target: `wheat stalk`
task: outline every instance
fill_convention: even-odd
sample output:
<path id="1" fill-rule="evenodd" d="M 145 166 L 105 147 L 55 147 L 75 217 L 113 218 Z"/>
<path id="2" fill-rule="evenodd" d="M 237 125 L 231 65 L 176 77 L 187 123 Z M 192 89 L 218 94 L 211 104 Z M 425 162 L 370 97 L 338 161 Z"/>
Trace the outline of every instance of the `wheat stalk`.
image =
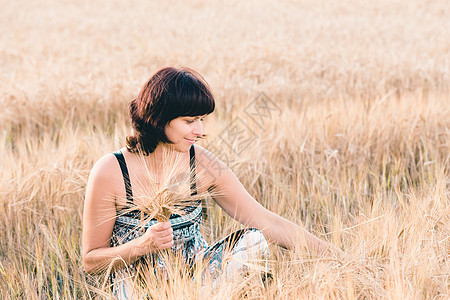
<path id="1" fill-rule="evenodd" d="M 218 192 L 201 191 L 200 181 L 196 179 L 202 177 L 202 171 L 196 170 L 196 174 L 192 174 L 192 170 L 190 170 L 190 164 L 186 160 L 186 155 L 177 151 L 170 145 L 165 145 L 162 152 L 162 163 L 160 169 L 155 172 L 152 164 L 147 163 L 146 157 L 139 152 L 139 160 L 141 167 L 145 170 L 145 174 L 137 188 L 139 196 L 135 197 L 134 196 L 136 207 L 133 207 L 141 212 L 141 221 L 143 226 L 150 220 L 155 218 L 159 222 L 167 222 L 172 214 L 176 214 L 181 216 L 185 216 L 187 207 L 197 206 L 199 201 L 210 197 L 217 196 Z M 191 186 L 195 183 L 198 192 L 194 195 L 191 194 Z M 161 175 L 159 183 L 153 178 L 152 174 L 157 173 Z"/>

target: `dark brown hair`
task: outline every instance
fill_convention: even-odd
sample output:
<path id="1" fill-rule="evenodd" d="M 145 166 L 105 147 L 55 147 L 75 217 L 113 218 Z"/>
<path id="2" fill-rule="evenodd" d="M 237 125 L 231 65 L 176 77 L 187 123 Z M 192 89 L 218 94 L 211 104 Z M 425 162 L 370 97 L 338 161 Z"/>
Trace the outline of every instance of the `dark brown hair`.
<path id="1" fill-rule="evenodd" d="M 137 98 L 131 101 L 129 105 L 129 112 L 134 133 L 126 138 L 127 148 L 130 152 L 142 152 L 145 156 L 153 152 L 159 143 L 171 143 L 168 139 L 165 133 L 165 127 L 172 120 L 181 116 L 199 116 L 209 114 L 213 112 L 215 107 L 215 101 L 207 83 L 200 74 L 188 68 L 182 68 L 168 67 L 160 70 L 152 76 L 142 88 Z"/>

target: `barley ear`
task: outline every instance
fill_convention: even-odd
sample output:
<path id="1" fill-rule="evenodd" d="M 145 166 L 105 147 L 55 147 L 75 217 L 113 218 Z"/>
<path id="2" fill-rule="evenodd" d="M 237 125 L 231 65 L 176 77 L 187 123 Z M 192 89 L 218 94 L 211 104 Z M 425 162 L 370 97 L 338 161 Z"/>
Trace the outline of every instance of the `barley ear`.
<path id="1" fill-rule="evenodd" d="M 162 207 L 156 216 L 157 221 L 160 222 L 167 222 L 169 220 L 171 213 L 170 209 L 165 207 Z"/>

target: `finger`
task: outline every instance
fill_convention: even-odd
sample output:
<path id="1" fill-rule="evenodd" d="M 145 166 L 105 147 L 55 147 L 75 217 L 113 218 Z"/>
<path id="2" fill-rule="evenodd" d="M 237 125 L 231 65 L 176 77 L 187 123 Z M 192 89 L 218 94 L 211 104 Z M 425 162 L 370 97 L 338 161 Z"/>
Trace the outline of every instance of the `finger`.
<path id="1" fill-rule="evenodd" d="M 173 234 L 171 233 L 165 233 L 167 234 L 162 233 L 160 235 L 159 233 L 157 237 L 160 241 L 161 240 L 173 239 Z"/>
<path id="2" fill-rule="evenodd" d="M 168 236 L 160 238 L 160 242 L 164 244 L 169 242 L 173 241 L 173 236 Z"/>
<path id="3" fill-rule="evenodd" d="M 169 239 L 171 238 L 167 239 L 161 239 L 157 241 L 157 247 L 160 249 L 171 247 L 174 243 L 173 239 Z"/>
<path id="4" fill-rule="evenodd" d="M 172 228 L 171 228 L 164 230 L 155 232 L 158 237 L 164 237 L 170 235 L 174 234 L 173 233 L 173 232 Z"/>
<path id="5" fill-rule="evenodd" d="M 160 248 L 162 249 L 166 249 L 172 247 L 174 243 L 173 240 L 172 241 L 162 244 Z"/>
<path id="6" fill-rule="evenodd" d="M 169 222 L 160 222 L 162 223 L 158 223 L 154 225 L 155 227 L 153 228 L 157 231 L 162 231 L 166 230 L 170 228 L 171 230 L 171 223 Z"/>

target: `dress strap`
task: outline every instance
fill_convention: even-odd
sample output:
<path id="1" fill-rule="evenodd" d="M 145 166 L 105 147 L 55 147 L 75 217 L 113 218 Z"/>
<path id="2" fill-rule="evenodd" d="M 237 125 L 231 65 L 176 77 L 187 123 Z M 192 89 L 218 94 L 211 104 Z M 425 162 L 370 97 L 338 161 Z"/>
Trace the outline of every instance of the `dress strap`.
<path id="1" fill-rule="evenodd" d="M 120 150 L 118 151 L 113 153 L 118 161 L 120 166 L 123 177 L 124 183 L 125 185 L 127 202 L 129 205 L 133 205 L 133 197 L 132 192 L 130 179 L 127 166 L 122 152 Z"/>
<path id="2" fill-rule="evenodd" d="M 190 186 L 191 192 L 191 196 L 197 195 L 196 182 L 195 162 L 195 149 L 193 144 L 190 148 L 190 180 L 191 184 Z"/>

